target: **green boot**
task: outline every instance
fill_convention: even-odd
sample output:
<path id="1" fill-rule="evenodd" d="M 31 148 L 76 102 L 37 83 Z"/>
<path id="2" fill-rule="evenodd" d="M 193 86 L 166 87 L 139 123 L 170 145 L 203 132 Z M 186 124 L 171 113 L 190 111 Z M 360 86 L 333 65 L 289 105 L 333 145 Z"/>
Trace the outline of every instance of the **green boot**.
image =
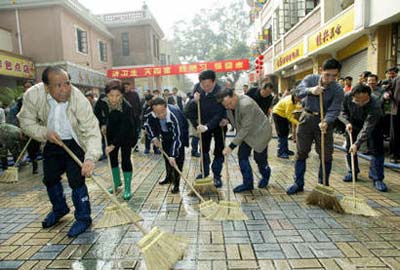
<path id="1" fill-rule="evenodd" d="M 121 185 L 121 182 L 120 171 L 119 167 L 115 167 L 111 169 L 112 171 L 112 176 L 115 190 L 117 191 L 118 187 L 122 186 Z M 113 187 L 109 188 L 109 192 L 112 194 L 113 192 Z"/>
<path id="2" fill-rule="evenodd" d="M 132 172 L 123 172 L 124 178 L 124 192 L 123 199 L 126 200 L 130 200 L 131 196 L 131 188 Z"/>

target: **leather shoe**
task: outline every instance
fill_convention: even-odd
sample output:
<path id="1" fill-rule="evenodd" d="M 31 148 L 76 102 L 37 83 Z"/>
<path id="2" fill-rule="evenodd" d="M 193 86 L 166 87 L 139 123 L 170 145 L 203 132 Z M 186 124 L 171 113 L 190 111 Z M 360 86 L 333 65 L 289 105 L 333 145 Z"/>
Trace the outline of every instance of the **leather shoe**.
<path id="1" fill-rule="evenodd" d="M 238 186 L 233 189 L 234 194 L 235 193 L 238 193 L 246 191 L 250 191 L 253 190 L 253 186 L 252 185 L 248 185 L 242 184 Z"/>
<path id="2" fill-rule="evenodd" d="M 214 178 L 214 186 L 217 188 L 221 188 L 222 186 L 222 182 L 220 178 Z"/>
<path id="3" fill-rule="evenodd" d="M 172 190 L 171 188 L 171 193 L 174 194 L 179 193 L 179 186 L 173 186 Z"/>
<path id="4" fill-rule="evenodd" d="M 258 184 L 258 188 L 263 188 L 267 187 L 269 181 L 268 180 L 263 178 L 263 179 L 260 180 Z"/>
<path id="5" fill-rule="evenodd" d="M 376 189 L 381 192 L 387 192 L 387 187 L 383 181 L 374 181 L 374 185 L 375 189 Z"/>
<path id="6" fill-rule="evenodd" d="M 161 181 L 159 181 L 159 184 L 162 185 L 169 184 L 170 183 L 170 179 L 169 178 L 165 178 Z"/>
<path id="7" fill-rule="evenodd" d="M 294 194 L 298 192 L 302 192 L 304 191 L 304 187 L 302 185 L 301 187 L 299 186 L 295 183 L 289 187 L 286 191 L 287 194 L 290 195 Z"/>

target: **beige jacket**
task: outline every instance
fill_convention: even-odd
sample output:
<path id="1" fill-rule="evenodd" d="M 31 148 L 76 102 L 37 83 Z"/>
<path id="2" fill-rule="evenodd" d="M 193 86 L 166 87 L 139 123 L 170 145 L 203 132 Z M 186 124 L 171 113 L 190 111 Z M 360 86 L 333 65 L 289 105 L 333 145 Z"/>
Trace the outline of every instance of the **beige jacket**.
<path id="1" fill-rule="evenodd" d="M 96 162 L 102 153 L 101 144 L 101 136 L 98 121 L 93 112 L 92 107 L 89 102 L 77 87 L 72 86 L 71 95 L 67 109 L 67 115 L 73 129 L 77 137 L 78 141 L 77 143 L 81 146 L 85 153 L 85 159 L 89 159 Z M 47 101 L 47 92 L 43 83 L 40 83 L 33 86 L 24 94 L 23 101 L 23 106 L 17 116 L 20 122 L 20 126 L 24 133 L 36 140 L 43 142 L 47 141 L 47 123 L 50 107 Z"/>
<path id="2" fill-rule="evenodd" d="M 243 141 L 247 144 L 257 152 L 260 153 L 267 147 L 270 140 L 272 136 L 272 129 L 269 121 L 266 116 L 254 100 L 246 95 L 237 96 L 239 99 L 234 116 L 231 110 L 227 110 L 227 115 L 229 120 L 236 129 L 237 131 L 235 138 L 231 142 L 237 146 L 240 145 Z"/>

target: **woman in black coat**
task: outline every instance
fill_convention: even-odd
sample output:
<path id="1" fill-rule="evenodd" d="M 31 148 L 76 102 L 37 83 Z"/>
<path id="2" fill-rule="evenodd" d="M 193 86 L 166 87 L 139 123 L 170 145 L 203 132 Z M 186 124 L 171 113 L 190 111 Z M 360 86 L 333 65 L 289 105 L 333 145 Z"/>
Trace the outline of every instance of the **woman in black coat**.
<path id="1" fill-rule="evenodd" d="M 103 134 L 106 136 L 108 144 L 106 148 L 106 152 L 110 157 L 114 187 L 117 189 L 121 184 L 120 172 L 118 160 L 118 153 L 121 148 L 121 159 L 124 182 L 124 191 L 123 198 L 128 201 L 131 197 L 131 187 L 132 171 L 131 152 L 134 142 L 137 141 L 137 136 L 135 118 L 133 114 L 133 109 L 127 100 L 123 98 L 124 91 L 121 80 L 112 79 L 108 82 L 105 87 L 106 96 L 96 103 L 95 113 L 99 120 Z"/>

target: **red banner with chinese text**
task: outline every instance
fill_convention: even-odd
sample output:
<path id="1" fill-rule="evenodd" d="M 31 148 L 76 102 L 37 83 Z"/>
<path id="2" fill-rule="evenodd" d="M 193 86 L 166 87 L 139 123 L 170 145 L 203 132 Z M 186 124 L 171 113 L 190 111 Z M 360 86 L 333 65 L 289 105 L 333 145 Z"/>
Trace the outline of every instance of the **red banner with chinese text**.
<path id="1" fill-rule="evenodd" d="M 159 76 L 178 75 L 183 74 L 198 73 L 204 70 L 210 69 L 216 72 L 228 72 L 242 70 L 249 70 L 249 59 L 240 59 L 238 60 L 227 60 L 211 62 L 207 62 L 187 64 L 170 65 L 160 66 L 148 66 L 123 68 L 111 69 L 107 70 L 107 78 L 116 78 L 120 79 L 129 78 L 150 77 Z"/>

